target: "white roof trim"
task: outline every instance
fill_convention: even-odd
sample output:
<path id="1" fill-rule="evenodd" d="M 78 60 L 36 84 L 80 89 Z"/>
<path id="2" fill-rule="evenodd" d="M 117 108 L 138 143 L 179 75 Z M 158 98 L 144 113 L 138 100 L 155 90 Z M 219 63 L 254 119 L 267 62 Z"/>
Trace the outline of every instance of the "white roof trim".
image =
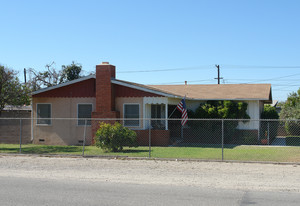
<path id="1" fill-rule="evenodd" d="M 96 78 L 95 75 L 91 75 L 87 76 L 77 79 L 70 81 L 60 84 L 54 86 L 41 89 L 31 93 L 33 94 L 31 95 L 34 95 L 48 91 L 62 87 L 76 83 L 87 80 L 92 78 Z"/>
<path id="2" fill-rule="evenodd" d="M 170 94 L 163 92 L 158 91 L 153 89 L 153 90 L 149 88 L 150 89 L 142 87 L 141 87 L 137 85 L 132 85 L 132 84 L 121 81 L 115 80 L 117 79 L 113 79 L 112 78 L 111 83 L 117 84 L 123 86 L 124 86 L 135 89 L 151 93 L 167 97 L 179 98 L 183 98 L 180 96 L 178 96 Z"/>

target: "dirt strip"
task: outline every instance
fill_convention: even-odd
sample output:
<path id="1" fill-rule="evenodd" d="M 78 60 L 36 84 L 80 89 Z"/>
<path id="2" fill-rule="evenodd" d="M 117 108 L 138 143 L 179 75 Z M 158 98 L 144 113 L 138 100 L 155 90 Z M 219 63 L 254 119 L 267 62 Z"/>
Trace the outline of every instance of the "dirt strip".
<path id="1" fill-rule="evenodd" d="M 185 185 L 199 187 L 233 189 L 265 191 L 285 191 L 300 192 L 300 165 L 263 164 L 257 163 L 237 163 L 213 162 L 166 161 L 146 160 L 131 160 L 84 158 L 68 158 L 50 157 L 28 156 L 20 156 L 0 155 L 0 176 L 47 179 L 48 180 L 71 179 L 81 181 L 93 181 L 123 183 L 150 184 L 165 185 Z"/>

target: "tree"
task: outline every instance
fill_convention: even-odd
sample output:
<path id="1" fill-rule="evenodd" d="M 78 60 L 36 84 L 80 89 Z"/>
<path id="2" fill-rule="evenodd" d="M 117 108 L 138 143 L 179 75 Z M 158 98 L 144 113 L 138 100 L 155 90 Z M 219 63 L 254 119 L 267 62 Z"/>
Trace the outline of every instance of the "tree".
<path id="1" fill-rule="evenodd" d="M 250 118 L 246 111 L 247 109 L 248 104 L 244 102 L 226 101 L 209 101 L 206 103 L 202 104 L 197 108 L 195 112 L 190 111 L 189 117 L 194 118 L 206 118 L 225 119 L 248 119 Z"/>
<path id="2" fill-rule="evenodd" d="M 29 71 L 33 74 L 33 78 L 31 78 L 29 82 L 30 88 L 33 91 L 35 91 L 45 87 L 49 87 L 69 81 L 80 78 L 80 74 L 82 70 L 82 66 L 79 64 L 72 61 L 73 62 L 69 65 L 62 65 L 62 69 L 58 71 L 56 69 L 53 65 L 56 64 L 53 62 L 45 66 L 46 70 L 47 71 L 38 72 L 30 67 Z"/>
<path id="3" fill-rule="evenodd" d="M 297 92 L 298 93 L 294 92 L 290 93 L 287 99 L 284 104 L 283 103 L 282 109 L 280 113 L 280 118 L 283 119 L 300 119 L 300 87 Z"/>
<path id="4" fill-rule="evenodd" d="M 279 121 L 270 121 L 270 119 L 279 119 L 279 116 L 276 110 L 276 108 L 268 104 L 266 105 L 264 105 L 264 110 L 261 114 L 261 117 L 262 121 L 260 121 L 260 138 L 265 139 L 267 138 L 266 133 L 269 137 L 270 142 L 271 141 L 276 138 L 279 124 Z"/>
<path id="5" fill-rule="evenodd" d="M 220 119 L 235 119 L 233 120 L 224 121 L 224 143 L 231 143 L 233 140 L 234 133 L 237 126 L 240 120 L 237 119 L 248 119 L 250 118 L 246 111 L 248 104 L 244 102 L 226 101 L 208 101 L 205 103 L 200 104 L 198 108 L 194 112 L 189 110 L 188 114 L 189 118 Z M 195 133 L 202 134 L 209 134 L 209 136 L 213 136 L 217 135 L 221 130 L 222 126 L 221 121 L 217 120 L 215 121 L 189 121 L 188 123 L 195 131 Z M 218 143 L 221 141 L 216 138 L 209 138 L 211 142 L 205 142 L 208 143 Z M 244 121 L 246 120 L 241 120 Z"/>
<path id="6" fill-rule="evenodd" d="M 61 81 L 64 82 L 74 80 L 80 78 L 80 74 L 82 70 L 82 66 L 80 64 L 76 63 L 73 61 L 72 60 L 72 64 L 65 66 L 66 65 L 62 65 L 62 74 Z"/>
<path id="7" fill-rule="evenodd" d="M 268 105 L 264 105 L 264 110 L 261 114 L 261 119 L 279 119 L 279 116 L 277 112 L 275 107 L 271 107 L 273 106 L 266 104 Z"/>
<path id="8" fill-rule="evenodd" d="M 59 71 L 57 72 L 55 68 L 52 66 L 56 63 L 52 62 L 51 64 L 48 64 L 44 67 L 47 69 L 46 71 L 38 72 L 32 68 L 29 69 L 30 73 L 33 74 L 33 77 L 29 79 L 31 80 L 29 82 L 31 90 L 34 91 L 41 89 L 41 88 L 54 86 L 60 83 L 62 83 L 61 78 L 61 72 Z"/>
<path id="9" fill-rule="evenodd" d="M 0 66 L 0 115 L 5 105 L 13 105 L 17 106 L 22 105 L 28 105 L 30 104 L 30 100 L 29 95 L 30 91 L 28 87 L 26 87 L 26 85 L 21 84 L 19 80 L 16 76 L 17 74 L 16 72 L 1 65 Z"/>
<path id="10" fill-rule="evenodd" d="M 282 107 L 282 109 L 280 113 L 280 118 L 282 119 L 286 119 L 285 126 L 286 132 L 291 135 L 300 135 L 300 122 L 298 121 L 300 118 L 300 87 L 297 92 L 290 93 L 286 101 Z"/>

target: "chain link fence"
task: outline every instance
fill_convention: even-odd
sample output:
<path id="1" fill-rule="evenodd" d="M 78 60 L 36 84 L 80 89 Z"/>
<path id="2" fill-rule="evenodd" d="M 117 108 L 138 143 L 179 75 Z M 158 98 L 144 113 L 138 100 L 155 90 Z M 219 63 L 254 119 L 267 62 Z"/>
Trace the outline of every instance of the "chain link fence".
<path id="1" fill-rule="evenodd" d="M 81 155 L 84 156 L 115 156 L 161 158 L 185 159 L 226 160 L 249 161 L 292 162 L 300 162 L 300 120 L 251 120 L 247 119 L 243 120 L 229 119 L 189 119 L 187 123 L 183 126 L 181 124 L 181 119 L 88 119 L 66 118 L 36 119 L 28 118 L 0 118 L 0 153 L 45 154 Z M 101 149 L 94 146 L 94 137 L 95 133 L 99 127 L 99 122 L 113 123 L 118 122 L 132 130 L 137 134 L 137 147 L 127 147 L 125 142 L 122 152 L 106 152 Z"/>

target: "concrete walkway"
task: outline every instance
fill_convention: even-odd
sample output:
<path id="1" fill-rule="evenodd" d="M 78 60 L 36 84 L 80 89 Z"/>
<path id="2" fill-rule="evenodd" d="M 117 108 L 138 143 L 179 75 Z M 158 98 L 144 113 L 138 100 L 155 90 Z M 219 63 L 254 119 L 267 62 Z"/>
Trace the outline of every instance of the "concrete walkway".
<path id="1" fill-rule="evenodd" d="M 286 146 L 286 141 L 285 137 L 276 137 L 274 141 L 273 141 L 271 145 L 280 146 Z"/>

